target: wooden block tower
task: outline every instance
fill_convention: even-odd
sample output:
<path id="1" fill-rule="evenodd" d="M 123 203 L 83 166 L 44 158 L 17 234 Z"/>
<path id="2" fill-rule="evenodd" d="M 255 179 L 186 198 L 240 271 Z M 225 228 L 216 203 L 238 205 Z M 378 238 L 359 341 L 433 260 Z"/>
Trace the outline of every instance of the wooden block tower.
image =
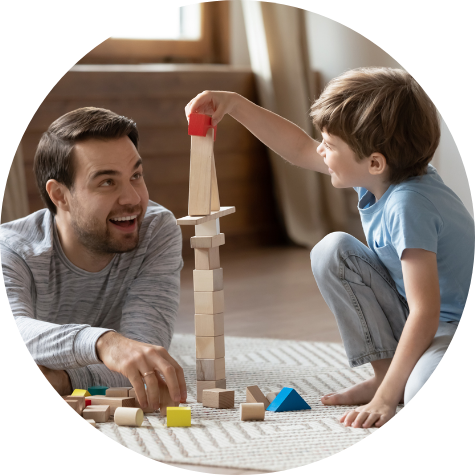
<path id="1" fill-rule="evenodd" d="M 191 138 L 190 170 L 188 216 L 177 220 L 177 225 L 195 225 L 195 236 L 191 238 L 191 245 L 195 253 L 195 269 L 193 273 L 195 312 L 197 400 L 202 403 L 202 389 L 226 388 L 225 367 L 223 270 L 220 266 L 219 247 L 225 243 L 224 234 L 220 232 L 219 218 L 235 212 L 235 207 L 221 207 L 219 197 L 213 149 L 217 127 L 211 127 L 211 117 L 201 114 L 190 114 L 188 132 Z"/>

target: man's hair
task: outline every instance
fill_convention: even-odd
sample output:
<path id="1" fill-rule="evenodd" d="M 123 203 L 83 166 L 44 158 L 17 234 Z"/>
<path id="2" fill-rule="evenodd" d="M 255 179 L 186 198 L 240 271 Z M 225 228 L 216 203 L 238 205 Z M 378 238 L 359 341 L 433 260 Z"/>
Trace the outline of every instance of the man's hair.
<path id="1" fill-rule="evenodd" d="M 338 137 L 345 141 L 361 160 L 373 153 L 378 152 L 385 156 L 389 169 L 389 182 L 395 185 L 413 176 L 426 174 L 428 164 L 432 158 L 440 140 L 440 126 L 438 114 L 435 106 L 417 82 L 405 70 L 386 68 L 359 68 L 347 72 L 330 81 L 318 99 L 312 105 L 310 114 L 314 124 L 319 130 Z"/>
<path id="2" fill-rule="evenodd" d="M 85 107 L 70 112 L 55 120 L 41 138 L 34 159 L 34 171 L 38 188 L 43 201 L 52 214 L 56 214 L 56 207 L 50 198 L 46 190 L 46 184 L 48 180 L 53 179 L 63 184 L 69 189 L 73 188 L 75 176 L 74 156 L 73 151 L 76 143 L 92 138 L 105 139 L 112 139 L 128 136 L 138 150 L 139 135 L 135 122 L 106 109 L 91 107 Z"/>

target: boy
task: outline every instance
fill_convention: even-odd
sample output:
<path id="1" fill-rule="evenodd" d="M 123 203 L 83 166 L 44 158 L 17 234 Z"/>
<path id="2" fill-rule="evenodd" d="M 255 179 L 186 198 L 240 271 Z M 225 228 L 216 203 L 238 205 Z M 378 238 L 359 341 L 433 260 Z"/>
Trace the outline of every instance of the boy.
<path id="1" fill-rule="evenodd" d="M 297 126 L 233 93 L 204 91 L 187 105 L 185 113 L 198 112 L 211 115 L 213 126 L 228 112 L 270 148 L 295 165 L 330 175 L 334 187 L 354 187 L 359 197 L 359 209 L 368 247 L 346 233 L 331 233 L 315 246 L 311 253 L 312 270 L 323 297 L 335 315 L 351 367 L 371 362 L 375 377 L 342 391 L 323 396 L 321 400 L 324 405 L 359 405 L 358 409 L 346 411 L 339 422 L 358 428 L 380 427 L 394 416 L 398 403 L 408 402 L 426 382 L 443 356 L 457 328 L 469 290 L 474 256 L 474 221 L 458 197 L 443 182 L 430 162 L 439 143 L 440 131 L 436 108 L 415 80 L 406 71 L 386 68 L 363 68 L 347 72 L 330 82 L 311 110 L 312 121 L 322 134 L 322 143 L 315 141 Z"/>

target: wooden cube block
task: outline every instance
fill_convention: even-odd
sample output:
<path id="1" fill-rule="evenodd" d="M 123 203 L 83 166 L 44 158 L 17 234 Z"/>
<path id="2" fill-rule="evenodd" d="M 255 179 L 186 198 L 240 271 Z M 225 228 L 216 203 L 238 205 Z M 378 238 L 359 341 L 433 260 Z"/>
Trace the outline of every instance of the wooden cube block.
<path id="1" fill-rule="evenodd" d="M 194 291 L 218 291 L 223 289 L 223 271 L 222 267 L 217 269 L 207 270 L 201 270 L 195 269 L 193 272 L 193 277 Z"/>
<path id="2" fill-rule="evenodd" d="M 265 408 L 263 403 L 242 403 L 240 406 L 241 421 L 256 420 L 265 420 Z"/>
<path id="3" fill-rule="evenodd" d="M 257 385 L 253 386 L 246 387 L 246 402 L 249 403 L 263 403 L 266 409 L 270 404 L 269 400 L 268 400 L 259 388 Z"/>
<path id="4" fill-rule="evenodd" d="M 75 409 L 81 416 L 83 411 L 86 406 L 85 397 L 77 396 L 63 396 L 63 400 L 64 399 L 68 401 L 77 401 L 77 409 Z"/>
<path id="5" fill-rule="evenodd" d="M 202 402 L 202 394 L 203 390 L 208 389 L 212 389 L 217 388 L 226 389 L 226 379 L 220 379 L 222 380 L 212 381 L 197 381 L 197 402 Z"/>
<path id="6" fill-rule="evenodd" d="M 230 390 L 218 388 L 208 389 L 203 390 L 202 395 L 202 403 L 204 407 L 209 407 L 223 409 L 234 408 L 234 390 Z"/>
<path id="7" fill-rule="evenodd" d="M 96 427 L 96 423 L 94 419 L 86 419 L 86 423 L 87 422 L 94 427 Z"/>
<path id="8" fill-rule="evenodd" d="M 80 410 L 79 407 L 79 401 L 75 400 L 69 400 L 65 399 L 66 403 L 75 411 L 79 414 L 82 415 Z"/>
<path id="9" fill-rule="evenodd" d="M 222 312 L 221 313 L 209 315 L 205 314 L 195 314 L 195 336 L 218 336 L 224 334 L 224 315 Z"/>
<path id="10" fill-rule="evenodd" d="M 108 421 L 111 413 L 110 406 L 106 405 L 92 405 L 85 408 L 83 412 L 83 417 L 86 419 L 92 419 L 96 422 L 103 423 Z"/>
<path id="11" fill-rule="evenodd" d="M 213 381 L 225 378 L 225 361 L 224 356 L 223 358 L 213 359 L 196 359 L 196 379 L 200 381 Z"/>
<path id="12" fill-rule="evenodd" d="M 213 337 L 196 337 L 196 359 L 213 359 L 224 358 L 225 354 L 225 350 L 224 335 Z"/>
<path id="13" fill-rule="evenodd" d="M 142 425 L 144 418 L 144 414 L 141 408 L 123 407 L 118 407 L 114 414 L 114 421 L 117 425 L 122 426 L 126 426 L 139 427 Z"/>
<path id="14" fill-rule="evenodd" d="M 95 396 L 91 396 L 86 399 L 91 400 L 91 406 L 87 407 L 93 407 L 97 405 L 106 405 L 110 406 L 110 414 L 113 415 L 117 407 L 135 407 L 135 399 L 132 397 L 117 397 Z"/>
<path id="15" fill-rule="evenodd" d="M 209 315 L 223 313 L 224 311 L 224 290 L 212 292 L 194 292 L 195 310 L 195 314 L 207 314 Z"/>
<path id="16" fill-rule="evenodd" d="M 111 387 L 106 390 L 106 394 L 105 395 L 109 397 L 129 397 L 129 390 L 133 388 L 130 387 Z"/>
<path id="17" fill-rule="evenodd" d="M 214 236 L 193 236 L 190 240 L 191 248 L 207 248 L 218 247 L 225 244 L 225 237 L 224 233 L 220 233 Z"/>
<path id="18" fill-rule="evenodd" d="M 220 267 L 220 262 L 219 247 L 212 248 L 206 249 L 195 248 L 195 269 L 201 270 L 205 270 L 216 269 Z"/>
<path id="19" fill-rule="evenodd" d="M 216 219 L 211 219 L 201 224 L 195 225 L 195 236 L 214 236 L 220 234 L 220 225 L 219 218 L 214 218 Z"/>
<path id="20" fill-rule="evenodd" d="M 187 427 L 191 426 L 191 407 L 171 407 L 168 409 L 167 420 L 167 427 Z"/>
<path id="21" fill-rule="evenodd" d="M 75 389 L 71 395 L 72 396 L 79 396 L 83 397 L 90 396 L 90 394 L 87 390 L 81 389 Z"/>

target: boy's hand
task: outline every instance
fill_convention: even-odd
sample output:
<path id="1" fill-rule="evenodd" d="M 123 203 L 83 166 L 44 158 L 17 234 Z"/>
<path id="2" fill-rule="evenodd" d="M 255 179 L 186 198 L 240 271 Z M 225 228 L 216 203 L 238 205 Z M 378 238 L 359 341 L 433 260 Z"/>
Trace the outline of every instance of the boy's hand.
<path id="1" fill-rule="evenodd" d="M 185 108 L 186 117 L 188 118 L 191 113 L 199 113 L 208 115 L 212 117 L 211 125 L 214 126 L 220 122 L 226 113 L 231 114 L 236 103 L 238 94 L 232 92 L 218 91 L 204 91 L 196 96 L 196 97 L 189 102 Z"/>
<path id="2" fill-rule="evenodd" d="M 369 428 L 373 426 L 376 427 L 381 427 L 395 415 L 397 406 L 391 403 L 389 403 L 375 396 L 371 402 L 367 404 L 346 412 L 340 419 L 340 422 L 346 426 L 350 426 L 354 428 Z"/>

